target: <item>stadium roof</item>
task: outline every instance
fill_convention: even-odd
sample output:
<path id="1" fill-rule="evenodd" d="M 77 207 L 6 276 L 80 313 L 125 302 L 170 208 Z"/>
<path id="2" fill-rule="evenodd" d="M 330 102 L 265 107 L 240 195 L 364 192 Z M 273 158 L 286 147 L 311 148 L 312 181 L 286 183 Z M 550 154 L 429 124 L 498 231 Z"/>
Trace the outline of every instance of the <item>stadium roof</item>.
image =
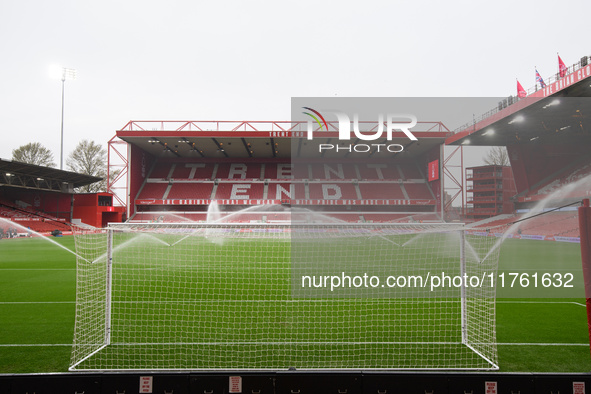
<path id="1" fill-rule="evenodd" d="M 138 147 L 156 157 L 203 158 L 222 159 L 227 158 L 286 159 L 318 157 L 318 144 L 338 144 L 338 122 L 328 122 L 329 131 L 315 130 L 314 142 L 306 140 L 306 122 L 272 121 L 260 122 L 238 121 L 131 121 L 122 129 L 117 131 L 117 137 Z M 401 132 L 394 132 L 392 141 L 387 141 L 385 137 L 375 141 L 363 141 L 353 137 L 346 145 L 342 140 L 341 146 L 353 144 L 399 144 L 404 146 L 404 156 L 409 157 L 418 156 L 443 143 L 450 132 L 441 122 L 419 122 L 412 131 L 419 141 L 411 141 Z M 378 152 L 374 149 L 365 155 L 361 154 L 356 157 L 393 157 L 384 148 Z M 333 149 L 321 157 L 346 157 L 349 151 Z M 368 124 L 366 131 L 371 132 L 375 122 L 359 122 Z"/>
<path id="2" fill-rule="evenodd" d="M 524 98 L 510 97 L 500 102 L 498 107 L 481 116 L 479 120 L 458 129 L 455 134 L 447 138 L 446 145 L 503 146 L 527 143 L 560 144 L 591 144 L 591 65 L 576 70 L 567 76 L 555 80 L 546 87 L 535 92 Z"/>
<path id="3" fill-rule="evenodd" d="M 5 186 L 20 187 L 49 190 L 59 191 L 63 190 L 62 184 L 72 185 L 74 188 L 92 184 L 103 179 L 98 177 L 80 174 L 48 167 L 7 160 L 0 159 L 0 186 Z"/>

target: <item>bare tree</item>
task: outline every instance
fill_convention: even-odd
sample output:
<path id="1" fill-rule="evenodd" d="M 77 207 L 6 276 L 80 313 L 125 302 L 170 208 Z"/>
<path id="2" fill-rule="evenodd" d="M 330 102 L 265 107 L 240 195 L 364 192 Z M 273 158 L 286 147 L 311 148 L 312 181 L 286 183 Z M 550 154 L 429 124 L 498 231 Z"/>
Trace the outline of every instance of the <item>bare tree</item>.
<path id="1" fill-rule="evenodd" d="M 105 148 L 93 141 L 86 140 L 82 140 L 70 154 L 67 160 L 67 166 L 69 170 L 82 174 L 103 178 L 103 180 L 80 188 L 77 191 L 90 193 L 103 192 L 107 189 L 106 181 L 107 173 L 107 161 Z"/>
<path id="2" fill-rule="evenodd" d="M 510 164 L 506 147 L 500 146 L 493 146 L 488 152 L 483 159 L 486 164 L 489 165 L 507 166 Z"/>
<path id="3" fill-rule="evenodd" d="M 12 160 L 24 163 L 50 167 L 55 167 L 55 163 L 53 161 L 53 155 L 51 151 L 38 142 L 34 142 L 24 145 L 20 146 L 19 148 L 13 149 L 12 154 Z"/>

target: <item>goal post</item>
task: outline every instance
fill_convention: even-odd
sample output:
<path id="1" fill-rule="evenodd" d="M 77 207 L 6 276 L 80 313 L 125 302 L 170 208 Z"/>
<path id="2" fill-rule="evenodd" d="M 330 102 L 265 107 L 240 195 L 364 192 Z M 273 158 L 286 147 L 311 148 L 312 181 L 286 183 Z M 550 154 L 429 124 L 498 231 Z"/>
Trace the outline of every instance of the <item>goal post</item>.
<path id="1" fill-rule="evenodd" d="M 111 301 L 108 295 L 107 286 L 111 276 L 107 268 L 108 255 L 112 249 L 109 245 L 108 239 L 112 239 L 110 232 L 105 229 L 90 230 L 83 228 L 74 227 L 77 266 L 76 273 L 76 307 L 74 337 L 74 343 L 71 356 L 71 368 L 91 358 L 107 346 L 109 342 L 107 333 L 109 324 L 108 313 Z"/>
<path id="2" fill-rule="evenodd" d="M 112 294 L 113 272 L 113 231 L 107 231 L 107 252 L 105 262 L 105 283 L 106 281 L 105 297 L 105 346 L 108 346 L 111 342 L 111 327 Z"/>
<path id="3" fill-rule="evenodd" d="M 470 232 L 463 225 L 434 223 L 410 224 L 249 224 L 149 223 L 145 224 L 113 224 L 101 231 L 76 233 L 77 267 L 76 323 L 70 370 L 281 370 L 293 367 L 299 369 L 399 369 L 498 370 L 495 330 L 495 287 L 489 276 L 497 270 L 498 250 L 492 248 L 495 238 Z"/>
<path id="4" fill-rule="evenodd" d="M 460 288 L 461 316 L 461 336 L 462 344 L 467 345 L 467 328 L 468 320 L 467 316 L 466 291 L 466 287 L 464 283 Z M 466 263 L 465 244 L 466 240 L 464 231 L 459 231 L 460 242 L 459 243 L 459 254 L 460 274 L 462 277 L 467 274 L 466 269 Z"/>

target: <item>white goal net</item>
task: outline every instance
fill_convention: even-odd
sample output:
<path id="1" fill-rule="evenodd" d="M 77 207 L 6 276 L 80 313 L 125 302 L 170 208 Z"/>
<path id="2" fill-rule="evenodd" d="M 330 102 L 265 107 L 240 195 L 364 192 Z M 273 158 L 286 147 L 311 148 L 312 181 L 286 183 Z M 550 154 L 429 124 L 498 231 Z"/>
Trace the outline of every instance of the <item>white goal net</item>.
<path id="1" fill-rule="evenodd" d="M 472 234 L 458 224 L 235 224 L 156 223 L 152 224 L 113 224 L 101 231 L 76 233 L 77 267 L 77 288 L 76 321 L 70 370 L 173 370 L 238 369 L 242 370 L 283 369 L 497 369 L 495 326 L 495 289 L 492 279 L 497 270 L 498 249 L 493 248 L 494 237 Z"/>

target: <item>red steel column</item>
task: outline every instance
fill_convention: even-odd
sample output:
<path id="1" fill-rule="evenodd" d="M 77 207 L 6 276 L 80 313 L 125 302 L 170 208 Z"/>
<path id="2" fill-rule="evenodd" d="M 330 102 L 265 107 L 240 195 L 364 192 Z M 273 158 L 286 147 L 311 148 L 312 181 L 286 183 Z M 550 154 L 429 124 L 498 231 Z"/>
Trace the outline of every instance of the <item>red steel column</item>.
<path id="1" fill-rule="evenodd" d="M 590 342 L 591 347 L 591 208 L 589 204 L 589 199 L 584 199 L 582 206 L 578 208 L 580 236 L 580 241 L 582 264 L 583 277 L 585 286 L 586 307 L 587 313 L 587 320 Z"/>

